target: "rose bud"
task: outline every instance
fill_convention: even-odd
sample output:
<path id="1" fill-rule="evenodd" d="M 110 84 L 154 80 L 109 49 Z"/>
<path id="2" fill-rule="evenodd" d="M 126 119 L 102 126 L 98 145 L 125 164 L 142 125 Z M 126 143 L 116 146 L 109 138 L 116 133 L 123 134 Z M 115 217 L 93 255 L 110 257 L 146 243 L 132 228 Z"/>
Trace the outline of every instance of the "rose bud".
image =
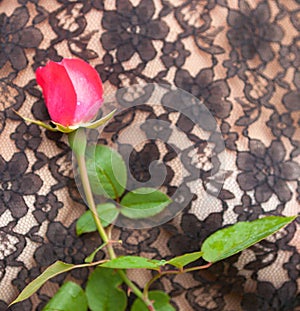
<path id="1" fill-rule="evenodd" d="M 103 124 L 112 117 L 114 111 L 101 119 L 93 122 L 103 102 L 103 89 L 101 80 L 96 70 L 87 63 L 79 59 L 70 59 L 66 58 L 59 62 L 49 61 L 45 67 L 39 67 L 36 72 L 36 77 L 37 83 L 41 86 L 46 106 L 52 122 L 53 126 L 48 125 L 42 122 L 29 119 L 23 117 L 24 120 L 34 123 L 54 131 L 71 132 L 80 127 L 94 128 Z"/>

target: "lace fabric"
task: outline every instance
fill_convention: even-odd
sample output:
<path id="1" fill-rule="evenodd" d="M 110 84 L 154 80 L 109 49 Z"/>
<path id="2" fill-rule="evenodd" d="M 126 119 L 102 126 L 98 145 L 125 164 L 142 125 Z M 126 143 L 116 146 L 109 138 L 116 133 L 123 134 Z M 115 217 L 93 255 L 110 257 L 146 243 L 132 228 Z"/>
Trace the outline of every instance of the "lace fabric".
<path id="1" fill-rule="evenodd" d="M 0 5 L 0 137 L 2 142 L 0 156 L 0 310 L 6 310 L 7 306 L 25 286 L 48 266 L 57 260 L 78 264 L 93 251 L 100 241 L 96 235 L 90 234 L 78 238 L 75 233 L 75 220 L 86 209 L 74 181 L 70 149 L 63 134 L 41 130 L 35 125 L 25 124 L 11 109 L 38 120 L 48 120 L 40 88 L 36 85 L 34 71 L 49 60 L 58 61 L 66 57 L 80 57 L 96 68 L 104 83 L 105 92 L 109 93 L 132 84 L 153 83 L 173 85 L 190 93 L 203 102 L 217 120 L 224 138 L 227 157 L 224 184 L 219 196 L 205 202 L 206 209 L 198 209 L 202 202 L 189 182 L 195 178 L 194 171 L 201 171 L 199 184 L 206 190 L 208 183 L 206 171 L 212 167 L 196 167 L 192 154 L 181 146 L 186 171 L 190 180 L 178 195 L 178 200 L 190 202 L 184 212 L 163 226 L 142 230 L 114 228 L 114 237 L 123 241 L 118 253 L 139 254 L 153 258 L 163 258 L 197 250 L 205 237 L 219 228 L 237 221 L 253 220 L 263 215 L 295 215 L 300 213 L 300 102 L 299 48 L 300 12 L 299 0 L 256 1 L 236 0 L 118 0 L 114 1 L 96 0 L 1 0 Z M 300 310 L 299 270 L 300 254 L 300 223 L 298 219 L 274 236 L 204 271 L 175 276 L 165 277 L 153 285 L 170 293 L 174 306 L 179 310 L 220 310 L 231 311 L 244 310 L 281 311 Z M 102 142 L 112 144 L 116 135 L 132 124 L 139 124 L 140 120 L 154 119 L 167 121 L 183 130 L 191 142 L 197 146 L 197 159 L 205 158 L 204 164 L 208 163 L 207 146 L 187 119 L 167 109 L 150 109 L 126 110 L 123 116 L 110 122 L 104 131 Z M 163 159 L 167 169 L 167 178 L 164 185 L 169 194 L 175 193 L 179 160 L 175 153 L 177 147 L 148 141 L 144 145 L 136 147 L 130 156 L 131 172 L 138 181 L 149 180 L 149 168 L 141 164 Z M 51 280 L 30 299 L 9 309 L 11 310 L 41 310 L 67 276 L 61 275 Z M 172 134 L 172 128 L 159 128 L 153 123 L 144 123 L 141 132 L 150 137 L 156 136 L 165 142 Z M 73 270 L 68 278 L 85 285 L 89 269 Z M 151 272 L 131 275 L 141 288 Z M 99 260 L 105 255 L 100 251 L 95 258 Z M 172 92 L 164 100 L 172 102 Z"/>

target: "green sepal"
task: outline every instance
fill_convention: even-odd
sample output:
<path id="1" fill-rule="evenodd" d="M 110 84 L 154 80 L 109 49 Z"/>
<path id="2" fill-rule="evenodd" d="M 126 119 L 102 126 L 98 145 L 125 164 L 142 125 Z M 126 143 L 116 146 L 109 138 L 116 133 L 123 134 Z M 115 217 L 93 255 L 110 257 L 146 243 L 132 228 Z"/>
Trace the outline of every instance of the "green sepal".
<path id="1" fill-rule="evenodd" d="M 14 112 L 24 120 L 24 121 L 35 124 L 44 128 L 51 131 L 55 132 L 59 131 L 65 133 L 70 133 L 78 129 L 79 128 L 86 128 L 93 129 L 98 127 L 104 124 L 112 118 L 116 110 L 117 109 L 115 109 L 107 115 L 98 120 L 91 122 L 78 124 L 69 126 L 65 126 L 59 123 L 52 121 L 50 122 L 54 125 L 54 127 L 41 121 L 36 120 L 25 117 L 21 115 L 21 114 L 14 110 Z"/>
<path id="2" fill-rule="evenodd" d="M 80 125 L 68 126 L 67 127 L 53 121 L 51 121 L 55 126 L 56 131 L 59 131 L 65 133 L 69 133 L 73 132 L 79 128 L 80 127 L 81 127 Z"/>
<path id="3" fill-rule="evenodd" d="M 114 110 L 105 116 L 100 119 L 97 120 L 93 122 L 84 124 L 81 124 L 81 127 L 89 128 L 90 129 L 94 129 L 104 124 L 111 119 L 116 111 L 116 109 Z"/>
<path id="4" fill-rule="evenodd" d="M 41 121 L 36 120 L 25 117 L 20 114 L 20 113 L 13 109 L 14 112 L 25 121 L 31 123 L 35 124 L 42 127 L 46 129 L 54 132 L 59 131 L 54 127 L 52 127 L 52 126 Z"/>
<path id="5" fill-rule="evenodd" d="M 52 121 L 52 123 L 56 125 L 58 131 L 64 132 L 65 133 L 69 133 L 74 131 L 78 129 L 79 128 L 85 128 L 94 129 L 104 124 L 112 118 L 116 110 L 117 109 L 115 109 L 107 115 L 97 120 L 92 122 L 82 123 L 74 125 L 72 125 L 67 127 L 60 124 Z"/>

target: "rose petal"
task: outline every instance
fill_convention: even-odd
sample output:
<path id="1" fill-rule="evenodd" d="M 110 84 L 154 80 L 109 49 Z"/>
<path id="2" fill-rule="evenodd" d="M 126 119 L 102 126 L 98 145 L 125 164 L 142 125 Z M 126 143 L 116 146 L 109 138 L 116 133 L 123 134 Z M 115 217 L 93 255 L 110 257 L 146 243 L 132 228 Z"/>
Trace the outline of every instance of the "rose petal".
<path id="1" fill-rule="evenodd" d="M 50 116 L 53 121 L 61 124 L 65 126 L 73 125 L 74 116 L 77 102 L 76 95 L 72 82 L 65 68 L 61 65 L 57 63 L 50 61 L 45 67 L 41 67 L 37 69 L 36 74 L 36 79 L 38 84 L 42 87 L 46 105 Z"/>
<path id="2" fill-rule="evenodd" d="M 77 98 L 77 102 L 73 124 L 84 123 L 92 120 L 96 115 L 103 102 L 103 91 L 102 82 L 96 70 L 87 63 L 79 59 L 62 59 L 64 60 L 60 63 L 65 67 L 74 87 Z"/>

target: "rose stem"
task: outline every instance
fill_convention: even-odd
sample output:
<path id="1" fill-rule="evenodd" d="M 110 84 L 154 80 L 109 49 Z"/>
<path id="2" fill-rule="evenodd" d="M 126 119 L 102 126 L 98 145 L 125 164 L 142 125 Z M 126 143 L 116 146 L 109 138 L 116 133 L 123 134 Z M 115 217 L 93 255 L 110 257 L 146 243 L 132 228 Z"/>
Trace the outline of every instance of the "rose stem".
<path id="1" fill-rule="evenodd" d="M 109 239 L 97 213 L 96 207 L 91 189 L 90 183 L 88 177 L 85 159 L 86 139 L 85 129 L 79 127 L 79 129 L 69 134 L 69 142 L 72 149 L 76 157 L 79 169 L 80 177 L 82 182 L 83 188 L 86 198 L 87 204 L 92 213 L 98 232 L 100 236 L 103 241 L 103 243 L 107 243 L 107 248 L 110 259 L 117 258 L 113 248 L 112 243 L 109 243 Z M 123 270 L 117 269 L 120 276 L 124 282 L 132 291 L 135 295 L 141 299 L 145 303 L 149 310 L 155 311 L 152 302 L 146 297 L 143 294 L 137 286 L 128 278 L 126 274 Z"/>

